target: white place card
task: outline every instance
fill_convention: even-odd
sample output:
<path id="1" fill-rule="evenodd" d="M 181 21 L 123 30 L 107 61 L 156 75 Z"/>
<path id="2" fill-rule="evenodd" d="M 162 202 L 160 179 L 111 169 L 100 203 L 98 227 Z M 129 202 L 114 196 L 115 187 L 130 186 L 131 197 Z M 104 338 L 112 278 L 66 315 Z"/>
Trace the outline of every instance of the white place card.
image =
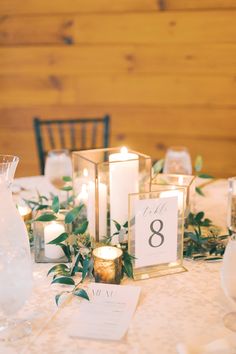
<path id="1" fill-rule="evenodd" d="M 140 287 L 115 285 L 96 283 L 90 283 L 87 291 L 89 295 L 90 301 L 84 300 L 80 302 L 72 324 L 69 328 L 69 335 L 73 337 L 87 338 L 101 340 L 120 340 L 125 335 L 137 305 L 140 293 Z"/>
<path id="2" fill-rule="evenodd" d="M 177 249 L 178 227 L 178 197 L 168 197 L 166 198 L 161 198 L 137 200 L 135 202 L 135 268 L 143 267 L 174 262 L 177 260 Z"/>

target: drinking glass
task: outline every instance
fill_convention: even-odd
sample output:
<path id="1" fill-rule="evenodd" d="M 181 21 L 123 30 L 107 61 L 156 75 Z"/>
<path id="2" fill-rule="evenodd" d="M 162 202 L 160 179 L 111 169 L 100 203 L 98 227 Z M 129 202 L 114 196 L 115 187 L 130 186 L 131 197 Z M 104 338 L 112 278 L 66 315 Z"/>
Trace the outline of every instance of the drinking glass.
<path id="1" fill-rule="evenodd" d="M 181 147 L 175 146 L 177 147 L 172 147 L 168 148 L 165 158 L 163 173 L 168 174 L 178 174 L 191 175 L 192 173 L 192 169 L 191 158 L 187 148 L 185 147 Z"/>
<path id="2" fill-rule="evenodd" d="M 63 176 L 72 176 L 72 164 L 70 156 L 69 151 L 65 149 L 61 149 L 59 150 L 53 150 L 49 151 L 46 159 L 45 168 L 45 175 L 52 185 L 58 189 L 60 189 L 66 184 L 63 180 Z"/>
<path id="3" fill-rule="evenodd" d="M 32 274 L 31 259 L 28 235 L 25 224 L 18 211 L 12 199 L 10 188 L 19 159 L 18 157 L 9 155 L 0 155 L 0 288 L 0 340 L 12 341 L 16 339 L 21 338 L 30 333 L 30 323 L 26 321 L 15 320 L 15 315 L 24 305 L 30 295 L 32 287 Z"/>
<path id="4" fill-rule="evenodd" d="M 228 243 L 224 254 L 222 267 L 221 272 L 221 281 L 222 287 L 226 296 L 230 301 L 236 311 L 236 271 L 235 273 L 236 265 L 236 234 L 233 234 L 230 239 Z M 236 332 L 236 312 L 230 312 L 224 316 L 224 323 L 227 328 L 232 330 Z"/>
<path id="5" fill-rule="evenodd" d="M 235 233 L 236 233 L 236 177 L 233 177 L 228 179 L 228 201 L 227 220 L 227 225 L 230 230 Z"/>

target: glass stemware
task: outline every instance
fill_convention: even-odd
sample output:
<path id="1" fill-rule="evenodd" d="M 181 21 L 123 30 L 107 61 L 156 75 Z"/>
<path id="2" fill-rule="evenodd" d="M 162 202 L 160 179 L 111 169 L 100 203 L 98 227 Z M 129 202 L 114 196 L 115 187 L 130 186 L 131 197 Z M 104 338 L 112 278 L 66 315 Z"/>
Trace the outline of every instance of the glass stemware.
<path id="1" fill-rule="evenodd" d="M 185 147 L 170 147 L 167 151 L 165 158 L 163 173 L 168 174 L 178 174 L 191 175 L 192 173 L 192 169 L 191 158 L 187 148 Z"/>
<path id="2" fill-rule="evenodd" d="M 224 254 L 222 267 L 221 272 L 221 283 L 225 294 L 235 308 L 235 311 L 229 313 L 224 316 L 224 323 L 227 328 L 232 330 L 236 332 L 236 271 L 235 273 L 236 265 L 236 234 L 233 234 L 230 239 L 228 243 Z"/>
<path id="3" fill-rule="evenodd" d="M 72 176 L 72 164 L 71 159 L 69 153 L 69 151 L 65 149 L 60 149 L 62 150 L 53 150 L 49 151 L 46 159 L 45 168 L 45 175 L 52 185 L 58 189 L 60 189 L 66 184 L 63 180 L 63 176 Z"/>
<path id="4" fill-rule="evenodd" d="M 236 233 L 236 177 L 233 177 L 228 179 L 228 188 L 229 186 L 228 193 L 228 202 L 227 221 L 227 226 L 232 232 Z"/>
<path id="5" fill-rule="evenodd" d="M 0 245 L 0 282 L 1 286 L 0 295 L 0 327 L 0 340 L 13 341 L 26 335 L 30 332 L 30 325 L 28 321 L 21 321 L 13 319 L 15 315 L 23 306 L 30 295 L 32 287 L 32 272 L 30 250 L 27 229 L 12 199 L 10 188 L 19 159 L 18 157 L 9 155 L 0 155 Z"/>

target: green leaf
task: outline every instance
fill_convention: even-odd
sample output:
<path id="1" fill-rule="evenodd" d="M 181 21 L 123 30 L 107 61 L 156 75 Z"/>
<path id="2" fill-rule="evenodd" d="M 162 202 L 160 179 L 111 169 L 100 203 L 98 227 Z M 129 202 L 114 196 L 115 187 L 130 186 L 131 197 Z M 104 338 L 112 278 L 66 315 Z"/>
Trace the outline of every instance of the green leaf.
<path id="1" fill-rule="evenodd" d="M 88 271 L 90 260 L 90 258 L 88 257 L 86 257 L 83 262 L 82 278 L 82 281 L 86 278 Z"/>
<path id="2" fill-rule="evenodd" d="M 123 268 L 125 273 L 129 278 L 133 278 L 133 267 L 131 262 L 129 261 L 125 261 L 123 265 Z"/>
<path id="3" fill-rule="evenodd" d="M 214 177 L 210 175 L 206 174 L 202 174 L 204 173 L 200 174 L 199 173 L 198 177 L 206 179 L 213 179 Z"/>
<path id="4" fill-rule="evenodd" d="M 195 170 L 196 172 L 200 172 L 202 168 L 203 164 L 203 159 L 201 155 L 198 155 L 195 160 Z"/>
<path id="5" fill-rule="evenodd" d="M 154 176 L 158 174 L 163 170 L 164 164 L 164 159 L 161 159 L 159 160 L 154 164 L 152 168 Z"/>
<path id="6" fill-rule="evenodd" d="M 48 209 L 49 206 L 44 204 L 40 204 L 42 205 L 38 205 L 36 208 L 36 210 L 39 210 Z"/>
<path id="7" fill-rule="evenodd" d="M 87 220 L 83 222 L 79 227 L 74 230 L 74 234 L 84 234 L 86 231 L 88 226 L 88 222 Z"/>
<path id="8" fill-rule="evenodd" d="M 60 205 L 58 196 L 55 196 L 53 199 L 52 205 L 52 209 L 54 213 L 58 213 L 59 209 L 60 209 Z"/>
<path id="9" fill-rule="evenodd" d="M 197 213 L 195 217 L 195 220 L 199 223 L 200 223 L 202 219 L 203 219 L 205 214 L 203 213 L 205 212 L 200 211 L 202 212 Z"/>
<path id="10" fill-rule="evenodd" d="M 55 301 L 57 306 L 58 306 L 58 303 L 60 298 L 62 294 L 57 294 L 55 297 Z"/>
<path id="11" fill-rule="evenodd" d="M 205 194 L 203 193 L 201 188 L 197 187 L 195 189 L 196 193 L 202 196 L 205 196 Z"/>
<path id="12" fill-rule="evenodd" d="M 74 208 L 66 214 L 65 219 L 65 223 L 67 224 L 71 223 L 76 219 L 79 214 L 81 210 L 84 206 L 84 204 L 81 204 L 81 205 Z"/>
<path id="13" fill-rule="evenodd" d="M 127 222 L 123 224 L 124 229 L 125 228 L 128 228 L 128 220 Z"/>
<path id="14" fill-rule="evenodd" d="M 52 221 L 57 219 L 57 217 L 52 213 L 45 213 L 41 215 L 36 219 L 34 220 L 36 221 L 47 222 Z"/>
<path id="15" fill-rule="evenodd" d="M 75 291 L 74 294 L 74 295 L 85 299 L 89 301 L 90 300 L 88 295 L 86 291 L 83 289 L 79 289 Z"/>
<path id="16" fill-rule="evenodd" d="M 48 271 L 47 276 L 52 273 L 65 272 L 70 272 L 70 270 L 67 265 L 63 264 L 58 264 L 54 266 Z"/>
<path id="17" fill-rule="evenodd" d="M 117 230 L 118 231 L 122 230 L 121 229 L 121 226 L 117 221 L 113 220 L 112 220 L 114 223 Z"/>
<path id="18" fill-rule="evenodd" d="M 74 265 L 71 272 L 71 276 L 74 276 L 76 272 L 78 272 L 80 268 L 78 265 L 81 258 L 79 257 L 81 257 L 80 253 L 78 253 L 75 258 L 74 263 Z"/>
<path id="19" fill-rule="evenodd" d="M 59 243 L 58 246 L 60 246 L 62 249 L 69 262 L 71 262 L 71 255 L 70 246 L 68 245 L 62 244 L 64 243 Z"/>
<path id="20" fill-rule="evenodd" d="M 53 244 L 57 245 L 63 242 L 69 237 L 68 233 L 63 233 L 56 238 L 48 243 L 49 244 Z"/>
<path id="21" fill-rule="evenodd" d="M 63 176 L 63 178 L 62 178 L 64 182 L 72 182 L 72 178 L 69 176 Z"/>
<path id="22" fill-rule="evenodd" d="M 184 233 L 186 234 L 186 236 L 191 238 L 191 240 L 195 241 L 193 242 L 199 243 L 199 239 L 197 235 L 195 233 L 189 232 Z"/>
<path id="23" fill-rule="evenodd" d="M 60 284 L 71 285 L 75 285 L 75 283 L 73 279 L 69 277 L 64 277 L 66 276 L 58 278 L 57 278 L 53 280 L 51 284 L 59 283 Z"/>
<path id="24" fill-rule="evenodd" d="M 65 191 L 71 191 L 72 189 L 72 187 L 70 186 L 65 186 L 61 188 L 60 189 L 60 190 Z"/>

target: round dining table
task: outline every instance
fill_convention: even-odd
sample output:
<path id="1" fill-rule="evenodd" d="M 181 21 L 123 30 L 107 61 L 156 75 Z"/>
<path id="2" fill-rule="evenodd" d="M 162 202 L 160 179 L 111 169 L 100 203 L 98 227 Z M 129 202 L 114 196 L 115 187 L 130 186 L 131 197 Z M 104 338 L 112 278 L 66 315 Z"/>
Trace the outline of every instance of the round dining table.
<path id="1" fill-rule="evenodd" d="M 73 324 L 79 311 L 79 301 L 87 301 L 77 298 L 70 298 L 57 307 L 55 301 L 55 296 L 65 286 L 56 284 L 51 285 L 51 277 L 46 274 L 53 264 L 45 263 L 35 263 L 33 248 L 32 251 L 33 277 L 33 289 L 31 297 L 17 315 L 20 318 L 30 320 L 32 327 L 32 333 L 28 337 L 12 342 L 0 342 L 0 353 L 31 354 L 128 354 L 186 354 L 203 353 L 197 349 L 205 347 L 212 351 L 205 352 L 221 354 L 236 353 L 235 338 L 236 334 L 225 328 L 223 318 L 231 309 L 230 301 L 226 298 L 221 287 L 220 276 L 221 261 L 215 262 L 184 260 L 184 265 L 188 271 L 186 272 L 136 281 L 129 279 L 123 279 L 122 285 L 136 285 L 141 287 L 141 292 L 138 304 L 126 335 L 119 341 L 105 341 L 82 339 L 71 337 L 68 331 L 69 324 Z M 204 188 L 204 196 L 196 195 L 194 202 L 195 212 L 203 210 L 206 216 L 225 231 L 226 227 L 227 195 L 227 181 L 222 179 L 214 181 Z M 16 179 L 13 186 L 18 190 L 22 198 L 30 198 L 38 192 L 45 195 L 55 191 L 43 175 Z"/>

